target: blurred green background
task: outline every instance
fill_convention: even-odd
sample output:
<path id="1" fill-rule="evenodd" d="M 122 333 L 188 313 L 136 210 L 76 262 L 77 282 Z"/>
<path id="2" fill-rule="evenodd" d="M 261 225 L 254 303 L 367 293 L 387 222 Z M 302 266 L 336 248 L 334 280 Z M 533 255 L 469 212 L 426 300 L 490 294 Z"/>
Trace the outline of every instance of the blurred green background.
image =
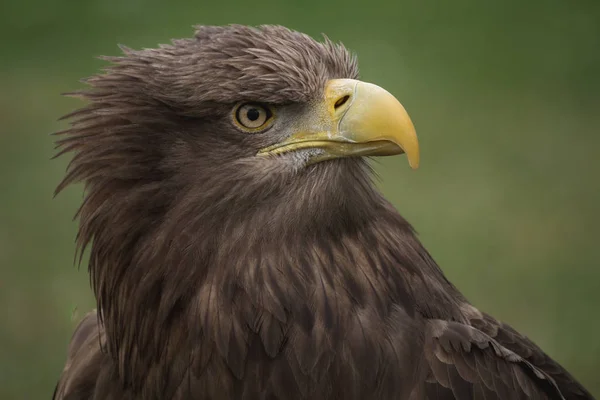
<path id="1" fill-rule="evenodd" d="M 117 0 L 81 1 L 3 0 L 0 9 L 0 399 L 49 399 L 65 360 L 66 349 L 76 318 L 94 306 L 86 271 L 72 266 L 76 225 L 71 218 L 81 200 L 81 188 L 72 188 L 53 201 L 52 192 L 62 175 L 68 159 L 50 161 L 54 147 L 49 133 L 65 126 L 56 119 L 82 103 L 58 94 L 81 87 L 77 80 L 95 73 L 105 64 L 93 57 L 118 54 L 117 42 L 136 48 L 149 47 L 192 34 L 191 24 L 282 24 L 318 37 L 323 32 L 335 40 L 341 40 L 359 55 L 362 78 L 387 88 L 403 102 L 415 122 L 422 146 L 422 167 L 416 172 L 410 171 L 404 158 L 381 159 L 377 164 L 382 190 L 419 231 L 421 238 L 448 275 L 474 304 L 510 324 L 530 337 L 580 379 L 596 396 L 600 396 L 600 272 L 597 253 L 600 237 L 600 4 L 599 0 L 451 1 L 389 0 L 384 2 L 370 1 L 199 1 Z"/>

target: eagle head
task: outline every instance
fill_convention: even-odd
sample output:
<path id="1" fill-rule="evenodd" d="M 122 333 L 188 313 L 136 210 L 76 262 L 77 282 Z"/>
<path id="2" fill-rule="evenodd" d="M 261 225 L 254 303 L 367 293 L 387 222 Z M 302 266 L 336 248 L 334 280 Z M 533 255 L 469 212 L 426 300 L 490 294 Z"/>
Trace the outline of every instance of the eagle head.
<path id="1" fill-rule="evenodd" d="M 264 288 L 269 274 L 283 263 L 282 258 L 329 257 L 319 250 L 306 257 L 307 248 L 320 241 L 338 240 L 349 231 L 360 232 L 362 222 L 373 220 L 373 210 L 389 207 L 373 187 L 364 157 L 405 153 L 412 168 L 418 166 L 419 154 L 414 127 L 404 108 L 391 94 L 376 85 L 359 81 L 356 58 L 340 44 L 316 41 L 306 35 L 278 26 L 198 27 L 194 38 L 173 41 L 156 49 L 133 50 L 123 47 L 123 56 L 104 58 L 112 63 L 103 73 L 85 80 L 90 88 L 70 94 L 88 100 L 87 106 L 68 115 L 72 126 L 59 134 L 59 154 L 72 153 L 72 160 L 57 191 L 72 183 L 82 182 L 86 194 L 78 214 L 80 227 L 77 240 L 79 252 L 90 246 L 89 270 L 100 316 L 104 323 L 109 351 L 121 360 L 120 376 L 127 377 L 127 371 L 144 371 L 161 357 L 167 338 L 194 336 L 176 329 L 206 329 L 217 307 L 228 307 L 221 303 L 242 289 L 252 298 L 270 295 L 280 308 L 302 303 Z M 214 296 L 214 286 L 224 297 Z"/>

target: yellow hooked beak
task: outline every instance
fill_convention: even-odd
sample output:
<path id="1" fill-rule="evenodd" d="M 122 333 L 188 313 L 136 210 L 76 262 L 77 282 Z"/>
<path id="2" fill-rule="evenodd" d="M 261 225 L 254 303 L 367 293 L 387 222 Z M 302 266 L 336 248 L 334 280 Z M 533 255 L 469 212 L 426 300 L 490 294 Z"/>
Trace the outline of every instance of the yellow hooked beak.
<path id="1" fill-rule="evenodd" d="M 323 100 L 315 103 L 291 136 L 281 142 L 263 149 L 257 154 L 262 155 L 276 155 L 303 149 L 317 149 L 309 160 L 310 164 L 334 158 L 362 156 L 386 156 L 406 153 L 411 168 L 417 168 L 419 164 L 419 148 L 415 129 L 405 109 L 395 97 L 381 87 L 372 84 L 350 79 L 334 79 L 327 82 Z"/>

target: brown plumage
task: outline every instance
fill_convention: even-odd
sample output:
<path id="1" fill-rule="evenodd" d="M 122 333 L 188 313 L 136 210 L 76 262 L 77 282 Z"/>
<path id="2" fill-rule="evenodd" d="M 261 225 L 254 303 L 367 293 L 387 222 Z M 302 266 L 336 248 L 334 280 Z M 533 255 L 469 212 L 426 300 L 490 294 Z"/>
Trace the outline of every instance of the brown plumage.
<path id="1" fill-rule="evenodd" d="M 72 183 L 83 182 L 87 193 L 78 213 L 80 228 L 77 240 L 79 251 L 90 248 L 89 271 L 98 309 L 84 318 L 72 337 L 67 362 L 55 392 L 54 399 L 242 399 L 246 400 L 343 399 L 592 399 L 591 395 L 563 369 L 524 336 L 473 307 L 447 279 L 416 237 L 411 227 L 375 189 L 364 157 L 342 156 L 321 162 L 311 162 L 324 154 L 322 149 L 302 149 L 265 157 L 257 155 L 264 149 L 290 138 L 323 97 L 326 84 L 333 79 L 357 79 L 356 59 L 341 45 L 317 42 L 307 36 L 276 26 L 253 27 L 199 27 L 193 39 L 177 40 L 160 48 L 136 51 L 124 48 L 124 56 L 106 58 L 113 63 L 104 74 L 87 79 L 91 89 L 72 94 L 90 101 L 86 107 L 70 114 L 72 127 L 60 133 L 59 152 L 74 155 L 58 191 Z M 254 133 L 233 123 L 232 109 L 245 101 L 263 105 L 245 116 L 252 120 L 262 110 L 273 110 L 273 121 L 266 130 Z M 347 97 L 335 103 L 341 108 Z"/>

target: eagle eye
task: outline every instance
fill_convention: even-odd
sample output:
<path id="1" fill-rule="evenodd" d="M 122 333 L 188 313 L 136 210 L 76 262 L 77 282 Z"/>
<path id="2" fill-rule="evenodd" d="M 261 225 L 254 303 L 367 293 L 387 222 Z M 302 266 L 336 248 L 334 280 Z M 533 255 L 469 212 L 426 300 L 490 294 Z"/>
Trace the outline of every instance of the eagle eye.
<path id="1" fill-rule="evenodd" d="M 273 112 L 268 106 L 257 103 L 243 103 L 235 106 L 233 115 L 234 123 L 241 129 L 245 131 L 254 132 L 263 131 L 271 125 L 273 121 Z"/>

